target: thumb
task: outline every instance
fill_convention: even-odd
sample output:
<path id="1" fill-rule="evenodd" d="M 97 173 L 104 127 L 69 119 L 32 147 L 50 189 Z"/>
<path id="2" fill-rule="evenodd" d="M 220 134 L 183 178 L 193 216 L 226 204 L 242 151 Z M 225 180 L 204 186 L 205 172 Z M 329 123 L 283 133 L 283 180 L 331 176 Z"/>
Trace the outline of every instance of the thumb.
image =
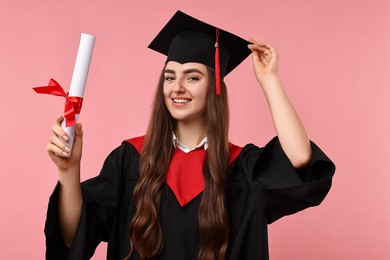
<path id="1" fill-rule="evenodd" d="M 249 48 L 251 50 L 252 54 L 252 58 L 253 62 L 257 62 L 260 61 L 260 56 L 258 52 L 256 50 Z"/>
<path id="2" fill-rule="evenodd" d="M 82 125 L 81 123 L 77 123 L 75 127 L 75 136 L 82 137 L 83 135 Z"/>
<path id="3" fill-rule="evenodd" d="M 75 127 L 75 134 L 71 157 L 79 161 L 81 158 L 83 142 L 83 136 L 82 125 L 79 123 L 77 123 Z"/>
<path id="4" fill-rule="evenodd" d="M 82 143 L 83 134 L 82 125 L 81 123 L 77 123 L 75 127 L 75 132 L 74 145 Z"/>

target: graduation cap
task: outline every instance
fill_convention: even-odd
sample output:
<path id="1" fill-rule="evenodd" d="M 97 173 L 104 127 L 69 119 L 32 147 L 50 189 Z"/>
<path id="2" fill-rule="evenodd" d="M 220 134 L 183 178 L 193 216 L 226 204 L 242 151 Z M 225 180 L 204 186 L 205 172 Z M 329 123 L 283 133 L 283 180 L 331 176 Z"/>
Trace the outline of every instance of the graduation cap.
<path id="1" fill-rule="evenodd" d="M 195 62 L 201 63 L 214 69 L 216 73 L 216 90 L 218 96 L 220 93 L 220 78 L 223 78 L 240 64 L 251 52 L 247 47 L 249 42 L 233 34 L 206 23 L 190 16 L 180 11 L 177 11 L 155 38 L 148 47 L 167 56 L 167 61 L 175 61 L 180 63 Z"/>

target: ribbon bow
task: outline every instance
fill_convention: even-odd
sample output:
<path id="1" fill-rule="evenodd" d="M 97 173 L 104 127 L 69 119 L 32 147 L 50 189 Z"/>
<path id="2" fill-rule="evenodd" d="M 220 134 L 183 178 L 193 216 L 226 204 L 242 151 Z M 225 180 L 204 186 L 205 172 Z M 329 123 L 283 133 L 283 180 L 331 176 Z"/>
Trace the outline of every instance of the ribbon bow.
<path id="1" fill-rule="evenodd" d="M 69 97 L 69 93 L 65 93 L 65 92 L 58 82 L 57 83 L 54 79 L 50 79 L 48 86 L 36 87 L 32 89 L 39 94 L 46 94 L 58 96 L 62 96 L 66 99 L 64 112 L 64 116 L 66 120 L 66 126 L 69 127 L 74 126 L 76 123 L 75 115 L 80 113 L 82 105 L 83 98 L 74 96 Z"/>

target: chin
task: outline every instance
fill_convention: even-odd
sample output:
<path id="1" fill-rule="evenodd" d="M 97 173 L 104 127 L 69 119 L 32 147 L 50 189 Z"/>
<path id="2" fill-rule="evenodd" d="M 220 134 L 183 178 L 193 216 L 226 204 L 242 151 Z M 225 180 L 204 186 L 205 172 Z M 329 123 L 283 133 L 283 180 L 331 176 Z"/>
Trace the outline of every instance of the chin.
<path id="1" fill-rule="evenodd" d="M 185 121 L 189 119 L 190 118 L 186 115 L 181 115 L 177 113 L 170 113 L 173 119 L 177 120 L 178 121 Z"/>

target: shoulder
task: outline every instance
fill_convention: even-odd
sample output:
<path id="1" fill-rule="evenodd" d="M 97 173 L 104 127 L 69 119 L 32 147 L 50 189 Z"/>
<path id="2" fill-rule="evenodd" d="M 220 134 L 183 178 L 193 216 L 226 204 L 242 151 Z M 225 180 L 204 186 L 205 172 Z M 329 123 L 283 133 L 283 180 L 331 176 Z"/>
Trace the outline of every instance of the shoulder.
<path id="1" fill-rule="evenodd" d="M 240 146 L 229 142 L 229 162 L 234 161 L 237 157 L 247 155 L 249 152 L 249 154 L 256 153 L 261 153 L 261 152 L 264 148 L 265 147 L 260 147 L 252 143 L 249 143 L 244 146 Z"/>
<path id="2" fill-rule="evenodd" d="M 140 154 L 141 154 L 142 148 L 144 143 L 145 135 L 141 135 L 143 136 L 140 136 L 124 140 L 123 143 L 127 144 L 131 144 L 138 152 Z"/>
<path id="3" fill-rule="evenodd" d="M 134 138 L 123 140 L 119 146 L 112 150 L 105 160 L 103 167 L 104 172 L 117 173 L 118 176 L 124 177 L 128 179 L 135 179 L 139 178 L 139 165 L 140 155 L 143 143 L 144 136 L 140 136 Z"/>
<path id="4" fill-rule="evenodd" d="M 228 164 L 229 166 L 234 162 L 238 160 L 243 161 L 241 160 L 246 160 L 249 158 L 257 158 L 261 153 L 263 149 L 263 147 L 259 148 L 259 147 L 251 143 L 247 144 L 243 147 L 240 146 L 229 142 L 229 159 Z"/>
<path id="5" fill-rule="evenodd" d="M 113 150 L 108 156 L 107 159 L 109 160 L 113 160 L 117 162 L 129 161 L 129 158 L 133 158 L 138 159 L 140 156 L 143 144 L 144 138 L 146 136 L 138 136 L 140 137 L 135 137 L 130 139 L 126 139 L 122 141 L 120 145 Z"/>
<path id="6" fill-rule="evenodd" d="M 228 165 L 229 165 L 238 157 L 241 152 L 243 148 L 239 146 L 229 142 L 229 156 Z"/>

